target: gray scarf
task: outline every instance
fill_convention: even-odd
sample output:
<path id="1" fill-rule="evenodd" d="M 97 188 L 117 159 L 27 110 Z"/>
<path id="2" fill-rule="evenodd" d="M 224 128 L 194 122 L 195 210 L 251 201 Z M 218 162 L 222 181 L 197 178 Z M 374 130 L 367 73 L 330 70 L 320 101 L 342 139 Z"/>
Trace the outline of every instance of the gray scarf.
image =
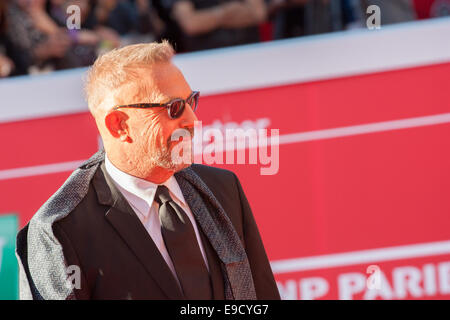
<path id="1" fill-rule="evenodd" d="M 72 173 L 68 179 L 60 188 L 37 212 L 26 227 L 19 232 L 17 237 L 16 254 L 19 263 L 20 275 L 20 299 L 74 299 L 75 295 L 69 283 L 64 285 L 59 279 L 67 279 L 66 268 L 62 247 L 53 233 L 52 226 L 54 222 L 64 218 L 79 204 L 88 192 L 90 182 L 99 166 L 104 161 L 105 153 L 101 150 L 95 154 Z M 222 271 L 224 280 L 225 296 L 226 300 L 250 300 L 257 299 L 252 276 L 247 256 L 242 244 L 230 220 L 220 204 L 207 186 L 191 168 L 187 168 L 174 175 L 182 191 L 186 201 L 194 214 L 196 220 L 204 232 L 221 261 Z"/>

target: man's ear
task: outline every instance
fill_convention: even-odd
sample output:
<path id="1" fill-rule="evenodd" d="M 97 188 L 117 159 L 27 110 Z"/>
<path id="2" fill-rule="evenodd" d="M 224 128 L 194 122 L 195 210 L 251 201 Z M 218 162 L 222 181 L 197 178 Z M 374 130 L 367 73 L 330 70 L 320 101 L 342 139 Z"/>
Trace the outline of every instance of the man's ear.
<path id="1" fill-rule="evenodd" d="M 125 142 L 126 141 L 130 142 L 131 138 L 129 135 L 129 129 L 127 123 L 128 116 L 125 113 L 118 110 L 113 110 L 106 115 L 105 120 L 105 125 L 108 130 L 113 137 Z"/>

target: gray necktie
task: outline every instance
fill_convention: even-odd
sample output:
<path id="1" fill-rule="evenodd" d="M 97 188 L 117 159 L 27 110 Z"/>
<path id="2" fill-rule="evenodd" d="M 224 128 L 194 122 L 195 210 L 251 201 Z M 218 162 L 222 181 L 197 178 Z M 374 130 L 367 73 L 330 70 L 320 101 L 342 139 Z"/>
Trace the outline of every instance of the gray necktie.
<path id="1" fill-rule="evenodd" d="M 155 195 L 155 200 L 159 205 L 159 216 L 161 223 L 161 231 L 164 242 L 174 265 L 177 276 L 179 280 L 185 297 L 191 300 L 203 300 L 212 299 L 212 293 L 209 275 L 191 222 L 189 218 L 181 207 L 174 202 L 169 193 L 168 188 L 160 184 Z"/>

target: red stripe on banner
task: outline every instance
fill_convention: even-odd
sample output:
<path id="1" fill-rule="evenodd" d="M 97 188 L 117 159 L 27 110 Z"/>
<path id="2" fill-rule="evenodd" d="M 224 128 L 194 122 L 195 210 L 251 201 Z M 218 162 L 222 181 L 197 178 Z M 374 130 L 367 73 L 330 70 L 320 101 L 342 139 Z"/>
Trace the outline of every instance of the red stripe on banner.
<path id="1" fill-rule="evenodd" d="M 262 165 L 216 165 L 235 171 L 239 177 L 252 207 L 271 261 L 301 258 L 448 240 L 450 236 L 450 200 L 448 196 L 450 189 L 450 117 L 450 92 L 449 87 L 450 63 L 328 80 L 213 95 L 202 98 L 198 114 L 204 125 L 216 124 L 225 127 L 246 127 L 280 129 L 279 169 L 276 175 L 260 175 Z M 19 213 L 22 227 L 40 206 L 64 181 L 79 161 L 87 158 L 98 149 L 97 129 L 89 114 L 82 113 L 1 124 L 0 130 L 8 156 L 0 158 L 0 192 L 7 201 L 0 202 L 0 213 Z M 379 263 L 398 299 L 447 297 L 445 268 L 450 256 L 446 254 L 434 257 L 427 256 Z M 365 264 L 276 274 L 277 281 L 284 287 L 289 279 L 295 281 L 296 298 L 301 298 L 299 280 L 313 277 L 324 278 L 329 288 L 323 298 L 365 298 L 365 289 L 357 290 L 349 283 L 366 277 Z M 421 276 L 420 290 L 402 278 L 409 275 Z M 431 283 L 432 273 L 437 277 L 439 268 L 443 270 L 434 281 L 441 286 L 434 290 Z M 352 278 L 338 280 L 341 274 L 360 273 Z"/>

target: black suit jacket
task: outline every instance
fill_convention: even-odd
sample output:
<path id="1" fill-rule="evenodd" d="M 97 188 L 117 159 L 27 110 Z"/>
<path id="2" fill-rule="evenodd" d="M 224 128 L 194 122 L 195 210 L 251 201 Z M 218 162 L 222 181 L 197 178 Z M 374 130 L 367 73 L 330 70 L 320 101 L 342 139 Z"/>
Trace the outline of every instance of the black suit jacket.
<path id="1" fill-rule="evenodd" d="M 121 193 L 115 186 L 102 163 L 96 171 L 89 185 L 88 192 L 72 212 L 52 225 L 53 232 L 62 247 L 66 265 L 75 265 L 81 267 L 79 288 L 75 287 L 74 294 L 77 299 L 184 299 L 170 270 L 150 236 Z M 247 255 L 250 266 L 257 299 L 276 299 L 280 298 L 265 250 L 247 199 L 237 178 L 232 172 L 207 166 L 194 164 L 190 167 L 205 183 L 223 207 L 239 237 Z M 209 264 L 214 299 L 224 299 L 224 278 L 222 272 L 223 266 L 205 234 L 199 228 Z"/>

